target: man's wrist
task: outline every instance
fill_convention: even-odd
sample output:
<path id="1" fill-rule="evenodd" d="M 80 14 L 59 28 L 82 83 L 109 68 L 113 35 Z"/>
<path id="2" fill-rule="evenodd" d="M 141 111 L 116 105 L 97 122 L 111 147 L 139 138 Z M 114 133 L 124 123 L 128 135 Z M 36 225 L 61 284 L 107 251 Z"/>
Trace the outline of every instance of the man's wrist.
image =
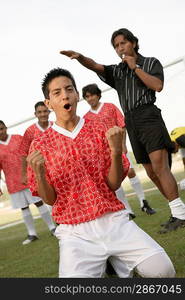
<path id="1" fill-rule="evenodd" d="M 122 148 L 119 152 L 119 150 L 111 150 L 111 157 L 123 156 L 122 155 Z"/>
<path id="2" fill-rule="evenodd" d="M 136 69 L 140 69 L 140 66 L 136 64 L 133 70 L 135 73 Z"/>

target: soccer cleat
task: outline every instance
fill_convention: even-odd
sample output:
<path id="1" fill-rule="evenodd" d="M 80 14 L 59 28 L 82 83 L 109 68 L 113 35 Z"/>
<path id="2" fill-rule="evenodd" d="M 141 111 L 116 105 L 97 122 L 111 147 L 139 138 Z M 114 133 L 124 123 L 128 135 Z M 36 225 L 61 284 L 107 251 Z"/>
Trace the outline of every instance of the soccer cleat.
<path id="1" fill-rule="evenodd" d="M 150 207 L 147 201 L 148 200 L 143 200 L 144 205 L 143 206 L 141 209 L 144 213 L 145 212 L 150 215 L 154 214 L 157 212 L 152 208 Z"/>
<path id="2" fill-rule="evenodd" d="M 160 226 L 163 227 L 167 225 L 171 222 L 173 218 L 172 215 L 169 217 L 169 220 L 161 224 Z"/>
<path id="3" fill-rule="evenodd" d="M 27 239 L 22 242 L 23 246 L 24 245 L 28 244 L 38 239 L 38 237 L 34 235 L 28 235 Z"/>
<path id="4" fill-rule="evenodd" d="M 129 213 L 129 219 L 131 220 L 137 217 L 136 216 L 134 213 L 133 213 Z"/>
<path id="5" fill-rule="evenodd" d="M 159 232 L 161 234 L 173 231 L 179 229 L 177 228 L 185 227 L 185 220 L 183 220 L 173 217 L 171 217 L 169 221 L 166 224 Z"/>
<path id="6" fill-rule="evenodd" d="M 55 233 L 56 227 L 54 228 L 51 230 L 50 229 L 51 235 L 55 236 Z"/>

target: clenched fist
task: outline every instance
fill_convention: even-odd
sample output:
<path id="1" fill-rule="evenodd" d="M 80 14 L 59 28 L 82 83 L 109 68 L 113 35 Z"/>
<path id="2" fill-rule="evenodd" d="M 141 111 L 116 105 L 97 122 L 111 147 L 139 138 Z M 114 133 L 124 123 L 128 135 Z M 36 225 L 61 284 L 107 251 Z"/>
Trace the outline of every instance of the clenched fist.
<path id="1" fill-rule="evenodd" d="M 115 126 L 111 128 L 106 132 L 106 137 L 108 141 L 109 146 L 112 154 L 122 154 L 125 150 L 125 144 L 126 132 L 125 128 L 121 128 L 117 126 Z"/>
<path id="2" fill-rule="evenodd" d="M 30 154 L 29 154 L 27 158 L 27 162 L 29 163 L 33 170 L 35 174 L 37 179 L 41 179 L 41 178 L 45 177 L 45 161 L 43 156 L 39 151 L 35 151 Z"/>

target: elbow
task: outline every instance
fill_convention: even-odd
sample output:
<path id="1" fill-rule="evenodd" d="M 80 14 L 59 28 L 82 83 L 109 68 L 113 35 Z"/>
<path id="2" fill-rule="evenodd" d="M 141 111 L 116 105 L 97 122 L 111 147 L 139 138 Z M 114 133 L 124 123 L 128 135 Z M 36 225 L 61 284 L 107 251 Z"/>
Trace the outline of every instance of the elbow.
<path id="1" fill-rule="evenodd" d="M 163 89 L 163 84 L 161 83 L 157 85 L 156 90 L 157 92 L 161 92 Z"/>
<path id="2" fill-rule="evenodd" d="M 116 186 L 112 187 L 112 191 L 114 191 L 114 192 L 120 188 L 121 184 L 119 185 L 114 185 Z"/>
<path id="3" fill-rule="evenodd" d="M 53 206 L 56 200 L 57 199 L 52 198 L 54 199 L 49 198 L 51 199 L 46 198 L 48 199 L 45 198 L 45 199 L 41 197 L 45 204 L 46 203 L 48 205 Z"/>
<path id="4" fill-rule="evenodd" d="M 122 181 L 119 183 L 113 183 L 107 182 L 108 185 L 110 189 L 114 192 L 120 188 Z"/>

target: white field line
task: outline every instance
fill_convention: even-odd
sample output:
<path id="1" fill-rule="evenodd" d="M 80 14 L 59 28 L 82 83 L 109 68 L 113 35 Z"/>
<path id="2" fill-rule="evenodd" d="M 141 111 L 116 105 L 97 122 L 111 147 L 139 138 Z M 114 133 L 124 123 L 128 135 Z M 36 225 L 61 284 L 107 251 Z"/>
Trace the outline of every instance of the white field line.
<path id="1" fill-rule="evenodd" d="M 19 224 L 23 223 L 23 220 L 18 221 L 14 222 L 13 222 L 9 224 L 7 224 L 0 226 L 0 230 L 8 228 Z M 34 220 L 35 219 L 41 218 L 40 214 L 39 216 L 33 216 Z"/>

